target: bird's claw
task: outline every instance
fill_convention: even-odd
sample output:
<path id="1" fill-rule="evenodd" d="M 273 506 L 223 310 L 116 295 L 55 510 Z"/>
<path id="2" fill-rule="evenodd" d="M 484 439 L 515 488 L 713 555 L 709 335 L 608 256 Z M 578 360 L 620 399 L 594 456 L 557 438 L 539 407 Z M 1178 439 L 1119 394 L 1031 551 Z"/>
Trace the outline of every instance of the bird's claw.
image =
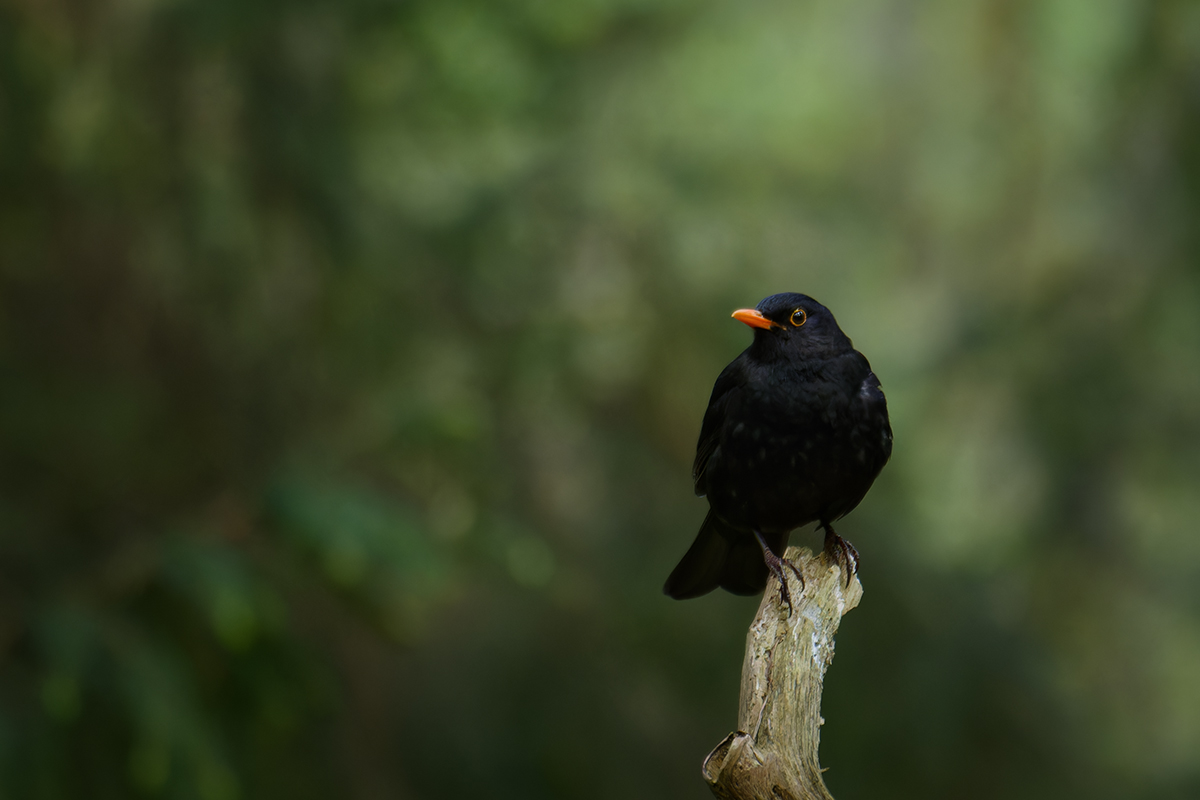
<path id="1" fill-rule="evenodd" d="M 804 577 L 794 564 L 787 559 L 777 556 L 764 543 L 763 550 L 764 562 L 772 574 L 778 579 L 780 587 L 780 597 L 781 603 L 787 606 L 790 615 L 794 608 L 792 604 L 784 567 L 790 569 L 800 583 L 800 590 L 802 595 L 806 585 Z"/>
<path id="2" fill-rule="evenodd" d="M 835 533 L 830 526 L 824 525 L 825 533 L 824 550 L 829 553 L 830 557 L 840 568 L 844 576 L 847 589 L 853 577 L 857 573 L 860 558 L 857 550 L 852 544 Z"/>

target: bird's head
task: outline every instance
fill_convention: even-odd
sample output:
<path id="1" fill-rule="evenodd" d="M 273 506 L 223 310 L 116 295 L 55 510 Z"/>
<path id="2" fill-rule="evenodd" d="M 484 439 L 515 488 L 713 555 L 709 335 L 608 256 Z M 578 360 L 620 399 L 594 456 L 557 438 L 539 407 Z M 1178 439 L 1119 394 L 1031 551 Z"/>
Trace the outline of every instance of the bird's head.
<path id="1" fill-rule="evenodd" d="M 826 307 L 807 295 L 796 293 L 780 293 L 764 298 L 754 309 L 740 309 L 731 314 L 734 318 L 755 329 L 755 348 L 768 352 L 775 351 L 804 356 L 817 356 L 837 354 L 853 348 L 851 341 L 841 330 L 832 314 Z"/>

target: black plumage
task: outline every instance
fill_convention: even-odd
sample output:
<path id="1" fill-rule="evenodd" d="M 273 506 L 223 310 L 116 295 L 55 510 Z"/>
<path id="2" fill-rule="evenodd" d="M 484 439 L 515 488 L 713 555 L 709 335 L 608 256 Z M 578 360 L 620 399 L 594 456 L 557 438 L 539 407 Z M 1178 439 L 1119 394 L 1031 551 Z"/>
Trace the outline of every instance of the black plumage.
<path id="1" fill-rule="evenodd" d="M 754 328 L 754 341 L 717 378 L 703 422 L 693 469 L 695 494 L 706 497 L 711 508 L 694 542 L 668 578 L 663 592 L 679 600 L 699 596 L 720 586 L 735 594 L 754 594 L 764 590 L 769 570 L 781 573 L 780 559 L 792 530 L 814 521 L 825 531 L 825 548 L 841 565 L 847 580 L 857 567 L 858 553 L 830 527 L 858 505 L 891 455 L 892 437 L 884 393 L 866 358 L 854 348 L 827 308 L 804 294 L 786 293 L 766 297 L 756 308 L 737 311 L 733 316 Z"/>

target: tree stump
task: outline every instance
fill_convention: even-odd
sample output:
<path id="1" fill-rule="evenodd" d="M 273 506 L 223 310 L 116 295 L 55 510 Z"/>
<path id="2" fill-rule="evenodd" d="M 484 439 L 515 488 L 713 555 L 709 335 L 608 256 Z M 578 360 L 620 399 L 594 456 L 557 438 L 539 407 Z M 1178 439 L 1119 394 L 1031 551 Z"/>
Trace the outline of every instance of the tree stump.
<path id="1" fill-rule="evenodd" d="M 791 572 L 784 569 L 794 608 L 790 611 L 781 599 L 778 579 L 770 577 L 759 609 L 749 631 L 743 666 L 737 731 L 728 735 L 704 760 L 702 771 L 715 796 L 724 800 L 833 800 L 824 784 L 818 758 L 819 730 L 824 721 L 819 712 L 824 674 L 834 655 L 834 637 L 842 616 L 858 604 L 863 591 L 856 575 L 847 586 L 841 569 L 823 553 L 814 557 L 809 550 L 792 547 L 784 555 L 804 575 L 804 590 Z"/>

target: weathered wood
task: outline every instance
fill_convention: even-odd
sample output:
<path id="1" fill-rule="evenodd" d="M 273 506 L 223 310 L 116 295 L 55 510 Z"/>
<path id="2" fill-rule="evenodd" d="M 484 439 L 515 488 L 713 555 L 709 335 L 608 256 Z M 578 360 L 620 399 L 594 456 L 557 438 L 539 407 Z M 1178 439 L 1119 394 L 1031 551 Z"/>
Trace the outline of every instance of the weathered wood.
<path id="1" fill-rule="evenodd" d="M 834 653 L 834 635 L 844 614 L 858 604 L 863 591 L 856 575 L 848 587 L 840 569 L 823 554 L 814 557 L 808 549 L 790 548 L 785 555 L 804 576 L 804 591 L 793 574 L 786 574 L 794 608 L 791 613 L 781 600 L 778 580 L 771 578 L 747 637 L 739 707 L 738 730 L 725 738 L 706 758 L 701 769 L 715 796 L 724 800 L 833 800 L 822 780 L 818 758 L 819 730 L 824 721 L 820 714 L 823 677 Z"/>

